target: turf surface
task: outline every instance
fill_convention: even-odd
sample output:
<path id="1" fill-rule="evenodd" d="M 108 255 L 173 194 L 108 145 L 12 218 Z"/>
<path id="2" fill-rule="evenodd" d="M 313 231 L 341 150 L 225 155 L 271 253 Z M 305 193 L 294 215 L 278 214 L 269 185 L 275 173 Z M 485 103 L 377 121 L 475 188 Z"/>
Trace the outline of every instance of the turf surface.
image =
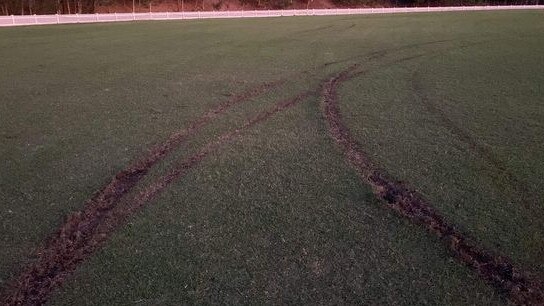
<path id="1" fill-rule="evenodd" d="M 542 12 L 490 12 L 175 22 L 85 25 L 0 29 L 0 157 L 0 214 L 2 247 L 0 251 L 0 287 L 32 261 L 35 250 L 59 226 L 67 213 L 82 208 L 85 201 L 129 162 L 227 97 L 264 82 L 289 77 L 288 83 L 235 107 L 199 132 L 151 172 L 141 185 L 151 182 L 172 167 L 173 161 L 187 156 L 225 130 L 241 125 L 251 115 L 303 90 L 316 89 L 323 78 L 356 62 L 368 68 L 368 73 L 346 83 L 340 90 L 340 105 L 347 124 L 376 164 L 424 194 L 434 207 L 481 245 L 507 257 L 542 279 L 544 275 L 544 209 L 542 205 L 544 182 L 544 104 L 542 88 L 544 81 L 544 22 Z M 52 298 L 51 304 L 143 303 L 147 304 L 277 302 L 305 303 L 494 304 L 505 301 L 465 266 L 452 259 L 439 240 L 388 210 L 362 185 L 326 131 L 317 95 L 242 134 L 240 138 L 215 152 L 130 219 L 108 241 L 104 248 L 86 261 Z"/>

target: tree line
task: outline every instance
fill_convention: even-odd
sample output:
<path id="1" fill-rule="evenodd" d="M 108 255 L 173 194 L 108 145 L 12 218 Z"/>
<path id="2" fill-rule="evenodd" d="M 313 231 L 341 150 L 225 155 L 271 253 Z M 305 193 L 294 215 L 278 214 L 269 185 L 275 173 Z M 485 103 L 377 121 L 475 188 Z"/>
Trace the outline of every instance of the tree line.
<path id="1" fill-rule="evenodd" d="M 132 8 L 133 6 L 142 7 L 159 4 L 163 2 L 177 2 L 178 11 L 183 6 L 182 3 L 185 2 L 203 3 L 203 0 L 0 0 L 0 13 L 4 15 L 61 14 L 88 13 L 96 13 L 98 6 L 105 6 L 120 5 Z M 449 6 L 472 5 L 518 5 L 539 4 L 539 0 L 331 0 L 332 4 L 338 7 L 392 7 L 397 6 L 401 7 L 424 6 Z M 297 3 L 303 4 L 307 7 L 311 7 L 313 0 L 218 0 L 219 5 L 226 1 L 236 1 L 250 9 L 275 9 L 288 8 Z M 220 6 L 213 5 L 214 8 L 219 8 Z M 198 5 L 193 6 L 198 8 Z"/>

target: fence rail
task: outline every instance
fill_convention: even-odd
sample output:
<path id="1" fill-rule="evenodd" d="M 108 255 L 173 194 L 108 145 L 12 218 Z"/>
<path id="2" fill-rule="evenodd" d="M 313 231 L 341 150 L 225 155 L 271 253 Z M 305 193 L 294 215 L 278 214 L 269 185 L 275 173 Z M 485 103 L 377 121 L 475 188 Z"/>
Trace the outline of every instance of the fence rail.
<path id="1" fill-rule="evenodd" d="M 391 13 L 441 12 L 458 11 L 479 11 L 502 10 L 525 10 L 544 9 L 544 5 L 520 5 L 516 6 L 474 6 L 440 7 L 375 8 L 337 9 L 276 10 L 232 11 L 181 12 L 161 12 L 139 13 L 87 14 L 55 15 L 34 15 L 0 16 L 0 27 L 38 25 L 84 23 L 111 22 L 153 20 L 174 20 L 197 19 L 228 18 L 244 18 L 267 17 L 296 16 L 315 16 L 338 15 L 376 14 Z"/>

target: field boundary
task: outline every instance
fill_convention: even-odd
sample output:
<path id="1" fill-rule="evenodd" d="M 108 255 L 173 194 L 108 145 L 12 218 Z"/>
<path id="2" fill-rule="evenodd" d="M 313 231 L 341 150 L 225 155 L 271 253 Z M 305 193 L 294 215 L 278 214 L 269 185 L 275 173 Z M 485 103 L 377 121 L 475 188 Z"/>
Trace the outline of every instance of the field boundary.
<path id="1" fill-rule="evenodd" d="M 465 6 L 443 7 L 410 7 L 376 8 L 322 9 L 280 10 L 260 10 L 240 11 L 168 12 L 128 13 L 86 14 L 73 14 L 0 16 L 0 27 L 5 27 L 39 25 L 66 24 L 89 23 L 118 22 L 161 20 L 182 20 L 205 19 L 248 18 L 281 17 L 286 16 L 319 16 L 352 15 L 382 14 L 403 13 L 447 12 L 462 11 L 486 11 L 509 10 L 537 10 L 544 9 L 544 5 L 505 5 L 503 6 Z"/>

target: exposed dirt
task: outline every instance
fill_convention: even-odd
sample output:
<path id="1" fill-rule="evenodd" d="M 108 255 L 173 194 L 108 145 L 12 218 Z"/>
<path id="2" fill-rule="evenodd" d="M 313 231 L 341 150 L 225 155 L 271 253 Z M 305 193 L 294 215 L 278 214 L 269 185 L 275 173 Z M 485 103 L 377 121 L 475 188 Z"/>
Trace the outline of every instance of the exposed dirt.
<path id="1" fill-rule="evenodd" d="M 260 113 L 238 128 L 221 135 L 214 141 L 209 143 L 196 153 L 175 166 L 171 171 L 150 185 L 137 195 L 125 205 L 118 207 L 111 205 L 115 199 L 117 201 L 146 173 L 144 168 L 127 171 L 121 176 L 117 176 L 115 182 L 104 189 L 104 193 L 100 193 L 87 205 L 83 211 L 72 214 L 58 232 L 41 252 L 36 263 L 18 278 L 11 291 L 1 300 L 3 305 L 35 305 L 45 303 L 51 291 L 62 283 L 67 276 L 71 274 L 78 264 L 99 248 L 112 232 L 123 223 L 125 219 L 163 190 L 176 179 L 180 178 L 212 152 L 216 151 L 219 147 L 235 138 L 245 130 L 268 119 L 274 115 L 302 101 L 309 96 L 312 92 L 304 92 L 290 99 L 279 102 L 274 108 Z M 159 146 L 164 150 L 159 150 L 151 157 L 144 160 L 150 160 L 169 150 L 169 146 Z M 217 115 L 217 109 L 207 113 Z M 210 118 L 209 115 L 202 118 Z"/>
<path id="2" fill-rule="evenodd" d="M 338 88 L 342 83 L 364 72 L 357 65 L 353 65 L 327 81 L 322 85 L 323 112 L 328 125 L 331 136 L 342 148 L 348 161 L 356 170 L 362 180 L 371 186 L 376 196 L 382 200 L 391 208 L 401 215 L 422 226 L 442 239 L 447 245 L 455 257 L 473 269 L 483 278 L 508 297 L 515 303 L 521 305 L 544 305 L 544 289 L 542 283 L 528 277 L 526 273 L 513 266 L 507 258 L 495 255 L 475 245 L 464 235 L 437 213 L 422 196 L 402 183 L 392 179 L 373 165 L 343 122 L 338 107 Z"/>

